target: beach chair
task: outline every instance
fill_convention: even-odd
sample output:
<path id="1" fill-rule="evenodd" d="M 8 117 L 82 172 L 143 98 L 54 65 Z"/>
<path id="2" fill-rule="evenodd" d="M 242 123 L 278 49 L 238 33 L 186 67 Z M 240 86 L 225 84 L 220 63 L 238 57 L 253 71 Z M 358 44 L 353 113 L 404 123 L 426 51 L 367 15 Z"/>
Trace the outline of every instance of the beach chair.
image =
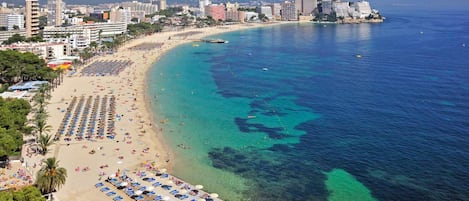
<path id="1" fill-rule="evenodd" d="M 173 190 L 169 192 L 171 193 L 169 194 L 175 195 L 179 193 L 179 191 L 177 190 Z"/>
<path id="2" fill-rule="evenodd" d="M 106 194 L 106 195 L 111 197 L 112 196 L 116 195 L 116 192 L 111 191 L 107 193 Z"/>
<path id="3" fill-rule="evenodd" d="M 99 190 L 102 192 L 108 191 L 111 189 L 107 187 L 104 187 Z"/>
<path id="4" fill-rule="evenodd" d="M 120 201 L 124 199 L 123 197 L 119 195 L 119 196 L 114 197 L 113 200 L 116 201 Z"/>
<path id="5" fill-rule="evenodd" d="M 143 200 L 145 198 L 141 195 L 140 195 L 136 197 L 135 196 L 134 200 L 139 201 L 139 200 Z"/>
<path id="6" fill-rule="evenodd" d="M 163 185 L 159 182 L 156 182 L 152 184 L 152 186 L 157 187 Z"/>
<path id="7" fill-rule="evenodd" d="M 98 188 L 103 186 L 105 185 L 101 182 L 98 183 L 94 185 L 96 186 L 94 187 Z"/>

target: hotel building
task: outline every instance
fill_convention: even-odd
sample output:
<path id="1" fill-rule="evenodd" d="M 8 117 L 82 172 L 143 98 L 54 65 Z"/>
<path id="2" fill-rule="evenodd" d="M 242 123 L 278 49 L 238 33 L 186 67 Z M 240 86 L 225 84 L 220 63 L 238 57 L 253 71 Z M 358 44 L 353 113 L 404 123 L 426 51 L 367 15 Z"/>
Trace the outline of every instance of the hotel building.
<path id="1" fill-rule="evenodd" d="M 26 0 L 25 13 L 25 21 L 26 37 L 30 37 L 35 36 L 38 34 L 39 30 L 39 5 L 38 0 Z"/>
<path id="2" fill-rule="evenodd" d="M 298 14 L 305 15 L 311 15 L 312 12 L 317 8 L 317 4 L 318 4 L 317 0 L 295 0 L 295 5 L 298 12 Z"/>
<path id="3" fill-rule="evenodd" d="M 47 22 L 48 26 L 61 26 L 62 24 L 62 0 L 48 0 L 47 5 L 48 12 L 47 15 Z"/>

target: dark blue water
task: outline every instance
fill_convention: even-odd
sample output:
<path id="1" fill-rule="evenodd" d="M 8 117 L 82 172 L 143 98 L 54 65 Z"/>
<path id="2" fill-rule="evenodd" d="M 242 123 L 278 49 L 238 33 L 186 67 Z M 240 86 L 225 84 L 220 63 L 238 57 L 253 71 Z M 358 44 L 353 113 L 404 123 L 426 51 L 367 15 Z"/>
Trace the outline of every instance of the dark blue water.
<path id="1" fill-rule="evenodd" d="M 335 169 L 344 170 L 369 189 L 373 198 L 380 200 L 469 200 L 469 13 L 430 12 L 415 14 L 389 14 L 386 22 L 381 24 L 337 25 L 292 24 L 225 34 L 218 37 L 230 40 L 229 44 L 221 46 L 217 44 L 192 51 L 184 55 L 208 64 L 209 77 L 216 86 L 216 94 L 220 95 L 228 102 L 242 100 L 238 107 L 246 109 L 248 115 L 257 116 L 253 119 L 243 115 L 228 117 L 239 131 L 235 134 L 244 138 L 264 136 L 271 140 L 269 146 L 246 145 L 242 148 L 228 145 L 211 147 L 207 153 L 211 166 L 237 175 L 247 180 L 246 189 L 240 192 L 244 200 L 331 200 L 331 188 L 325 185 L 328 173 Z M 344 200 L 361 200 L 355 196 L 338 198 Z M 209 110 L 214 105 L 195 105 Z"/>

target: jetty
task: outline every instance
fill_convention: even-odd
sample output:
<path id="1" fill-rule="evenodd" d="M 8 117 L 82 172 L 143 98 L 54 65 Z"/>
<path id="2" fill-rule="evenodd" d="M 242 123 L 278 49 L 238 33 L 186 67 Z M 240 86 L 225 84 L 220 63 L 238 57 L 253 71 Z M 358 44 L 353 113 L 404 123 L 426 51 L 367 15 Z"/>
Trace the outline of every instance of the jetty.
<path id="1" fill-rule="evenodd" d="M 193 41 L 195 42 L 199 42 L 214 43 L 229 43 L 229 41 L 221 39 L 197 39 Z"/>

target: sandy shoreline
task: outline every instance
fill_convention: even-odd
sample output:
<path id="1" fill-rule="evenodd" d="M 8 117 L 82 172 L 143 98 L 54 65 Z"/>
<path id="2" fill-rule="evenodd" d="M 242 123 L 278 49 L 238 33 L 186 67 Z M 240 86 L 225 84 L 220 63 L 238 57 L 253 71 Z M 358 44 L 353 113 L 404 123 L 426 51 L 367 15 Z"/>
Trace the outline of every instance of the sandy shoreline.
<path id="1" fill-rule="evenodd" d="M 117 134 L 115 139 L 99 139 L 91 141 L 85 140 L 79 141 L 75 140 L 67 141 L 61 140 L 51 147 L 46 157 L 58 157 L 59 165 L 66 168 L 68 172 L 67 182 L 56 194 L 57 199 L 63 201 L 84 200 L 113 200 L 94 187 L 94 184 L 119 170 L 131 173 L 143 169 L 140 165 L 152 163 L 159 168 L 171 169 L 171 162 L 174 157 L 171 150 L 164 141 L 163 132 L 157 125 L 158 119 L 151 113 L 150 98 L 147 94 L 147 72 L 160 57 L 173 48 L 184 43 L 190 43 L 194 39 L 198 39 L 221 33 L 265 26 L 265 24 L 253 24 L 245 25 L 241 24 L 222 27 L 214 27 L 199 29 L 190 29 L 160 33 L 135 39 L 127 43 L 112 55 L 104 55 L 93 60 L 128 60 L 134 63 L 117 76 L 88 77 L 76 75 L 71 77 L 65 77 L 63 83 L 52 92 L 52 97 L 48 106 L 49 117 L 48 121 L 52 128 L 50 133 L 55 135 L 64 117 L 64 111 L 68 106 L 73 97 L 95 100 L 99 94 L 100 100 L 105 96 L 116 96 L 116 114 L 121 115 L 115 123 L 115 130 Z M 24 157 L 28 165 L 27 169 L 34 173 L 39 169 L 42 156 L 35 155 Z M 193 33 L 186 38 L 173 36 L 182 33 Z M 117 192 L 127 200 L 132 200 L 122 193 Z M 148 43 L 140 49 L 130 47 L 138 47 L 143 43 Z M 159 48 L 150 49 L 152 44 Z"/>

